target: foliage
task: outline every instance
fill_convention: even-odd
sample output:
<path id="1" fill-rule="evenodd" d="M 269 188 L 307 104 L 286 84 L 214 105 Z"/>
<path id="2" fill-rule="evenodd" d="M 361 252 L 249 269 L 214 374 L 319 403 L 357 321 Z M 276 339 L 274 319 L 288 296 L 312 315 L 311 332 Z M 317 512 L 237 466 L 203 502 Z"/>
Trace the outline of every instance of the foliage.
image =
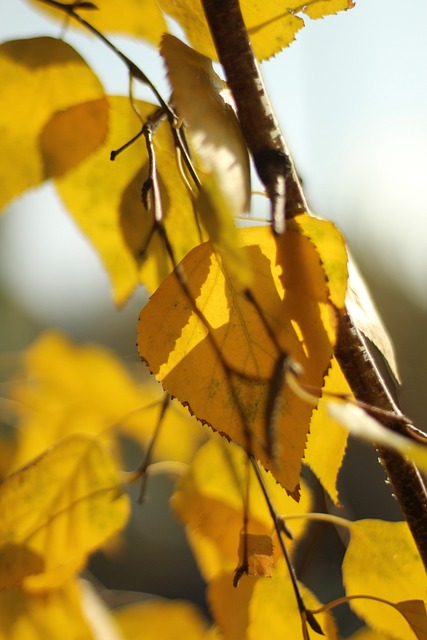
<path id="1" fill-rule="evenodd" d="M 344 240 L 333 224 L 305 212 L 289 222 L 286 234 L 275 236 L 267 224 L 238 229 L 234 218 L 250 211 L 250 162 L 229 92 L 211 66 L 216 55 L 199 0 L 143 2 L 101 0 L 96 5 L 80 1 L 65 8 L 70 17 L 84 16 L 99 33 L 115 31 L 151 41 L 163 54 L 173 94 L 172 108 L 160 99 L 160 107 L 125 96 L 106 96 L 101 82 L 79 54 L 63 40 L 43 37 L 4 43 L 0 48 L 0 68 L 4 90 L 0 113 L 3 148 L 0 171 L 5 177 L 1 204 L 5 206 L 25 191 L 51 179 L 65 207 L 92 244 L 109 275 L 116 305 L 124 305 L 139 283 L 152 294 L 138 322 L 138 352 L 165 391 L 151 380 L 138 383 L 118 358 L 97 345 L 76 345 L 60 334 L 49 331 L 26 350 L 5 389 L 14 424 L 13 439 L 2 436 L 0 464 L 3 479 L 0 489 L 0 638 L 27 639 L 72 638 L 136 638 L 144 628 L 144 638 L 284 638 L 312 638 L 319 632 L 332 639 L 339 637 L 331 610 L 346 600 L 370 627 L 353 638 L 427 638 L 426 581 L 423 565 L 405 522 L 353 521 L 311 512 L 312 491 L 301 479 L 301 465 L 308 464 L 334 503 L 339 504 L 336 481 L 346 446 L 346 429 L 361 429 L 366 437 L 377 442 L 372 423 L 353 411 L 351 392 L 334 354 L 338 316 L 349 304 L 348 256 Z M 78 577 L 92 552 L 112 544 L 125 527 L 130 507 L 125 485 L 143 476 L 159 459 L 180 476 L 170 504 L 183 525 L 205 583 L 212 624 L 190 603 L 155 600 L 110 612 L 91 586 Z M 315 518 L 349 530 L 350 538 L 342 568 L 345 595 L 338 601 L 323 604 L 293 575 L 292 560 L 309 522 Z M 269 58 L 291 43 L 307 16 L 314 19 L 352 7 L 351 0 L 315 0 L 307 4 L 241 1 L 242 9 L 258 60 Z M 394 361 L 378 319 L 366 321 L 369 299 L 351 303 L 362 317 L 358 326 Z M 126 473 L 121 443 L 126 436 L 146 449 L 148 455 L 139 469 Z M 390 443 L 425 466 L 425 447 L 402 440 Z M 165 14 L 179 22 L 194 50 L 167 33 Z M 55 19 L 63 17 L 57 2 L 29 2 Z M 134 64 L 118 52 L 135 81 L 150 82 Z M 125 151 L 120 149 L 141 130 L 141 134 Z"/>

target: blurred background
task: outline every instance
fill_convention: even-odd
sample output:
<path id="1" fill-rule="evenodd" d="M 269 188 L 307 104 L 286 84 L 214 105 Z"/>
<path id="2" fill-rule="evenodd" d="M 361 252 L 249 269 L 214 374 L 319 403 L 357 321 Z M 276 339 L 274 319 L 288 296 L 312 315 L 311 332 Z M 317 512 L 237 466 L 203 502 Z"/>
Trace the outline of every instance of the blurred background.
<path id="1" fill-rule="evenodd" d="M 312 210 L 322 217 L 334 220 L 347 237 L 348 243 L 366 279 L 394 343 L 402 381 L 400 397 L 403 409 L 421 429 L 427 425 L 427 408 L 424 399 L 427 364 L 427 46 L 425 35 L 427 5 L 424 0 L 409 0 L 404 5 L 396 0 L 358 0 L 351 11 L 308 23 L 289 48 L 262 66 L 271 98 L 297 166 Z M 95 253 L 59 203 L 51 186 L 46 185 L 17 200 L 0 219 L 0 343 L 3 353 L 24 348 L 45 328 L 57 327 L 76 340 L 95 341 L 108 345 L 126 360 L 136 362 L 135 339 L 137 314 L 146 297 L 139 290 L 123 310 L 113 308 L 107 277 Z M 158 499 L 150 501 L 135 518 L 131 534 L 133 552 L 110 569 L 102 555 L 94 559 L 93 570 L 108 587 L 151 592 L 170 597 L 188 597 L 203 603 L 203 586 L 180 529 L 167 510 L 167 498 L 172 487 L 167 477 L 152 481 Z M 352 442 L 340 482 L 342 499 L 351 517 L 401 518 L 372 449 Z M 23 0 L 0 0 L 0 40 L 45 35 L 60 36 L 61 30 Z M 128 95 L 127 71 L 99 42 L 71 29 L 65 38 L 79 50 L 104 82 L 107 92 Z M 153 79 L 164 96 L 168 94 L 162 63 L 154 49 L 128 38 L 114 37 L 113 41 Z M 314 584 L 318 576 L 330 576 L 329 551 L 331 544 L 321 526 L 302 562 L 306 582 Z M 330 593 L 322 597 L 333 597 L 338 590 L 331 576 Z M 317 558 L 316 570 L 311 570 L 312 556 Z M 153 100 L 141 90 L 137 97 Z"/>

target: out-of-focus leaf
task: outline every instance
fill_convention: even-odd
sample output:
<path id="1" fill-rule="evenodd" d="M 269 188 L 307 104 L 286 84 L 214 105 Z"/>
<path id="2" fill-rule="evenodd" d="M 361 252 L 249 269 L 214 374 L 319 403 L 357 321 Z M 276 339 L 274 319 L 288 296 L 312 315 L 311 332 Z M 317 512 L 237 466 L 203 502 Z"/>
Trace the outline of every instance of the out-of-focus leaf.
<path id="1" fill-rule="evenodd" d="M 134 640 L 143 634 L 144 640 L 169 640 L 173 638 L 180 640 L 202 640 L 208 631 L 208 624 L 196 606 L 189 602 L 181 601 L 151 600 L 143 603 L 131 605 L 114 611 L 113 615 L 123 635 L 123 640 Z"/>
<path id="2" fill-rule="evenodd" d="M 237 589 L 232 586 L 232 574 L 222 573 L 208 585 L 208 600 L 217 624 L 223 629 L 226 640 L 258 640 L 263 637 L 272 640 L 281 640 L 285 637 L 295 640 L 303 640 L 302 623 L 292 586 L 282 558 L 277 563 L 271 579 L 243 575 Z M 332 616 L 328 613 L 315 616 L 328 640 L 337 640 L 338 636 Z M 308 607 L 314 609 L 318 607 L 319 603 L 310 591 L 300 584 L 304 601 Z"/>
<path id="3" fill-rule="evenodd" d="M 247 469 L 248 460 L 245 451 L 214 434 L 208 443 L 203 446 L 197 453 L 186 476 L 180 481 L 172 499 L 173 509 L 186 526 L 187 535 L 204 578 L 209 581 L 223 572 L 233 571 L 238 563 L 238 552 L 244 514 L 244 501 L 246 493 Z M 268 535 L 272 533 L 273 524 L 263 495 L 254 474 L 250 470 L 249 477 L 249 512 L 248 533 L 260 535 Z M 310 510 L 311 500 L 309 489 L 303 485 L 299 504 L 290 498 L 270 474 L 262 470 L 262 474 L 272 501 L 279 514 L 305 513 Z M 291 522 L 291 529 L 295 539 L 301 536 L 305 527 L 305 520 L 296 520 Z M 275 559 L 280 552 L 277 547 L 274 554 Z"/>
<path id="4" fill-rule="evenodd" d="M 348 290 L 346 300 L 346 306 L 349 314 L 355 325 L 378 349 L 384 357 L 397 381 L 399 381 L 399 376 L 393 346 L 391 340 L 375 306 L 365 283 L 354 262 L 350 257 L 348 265 L 349 269 Z"/>
<path id="5" fill-rule="evenodd" d="M 361 408 L 353 404 L 327 400 L 325 405 L 330 415 L 347 429 L 355 436 L 372 443 L 397 450 L 398 451 L 412 461 L 423 471 L 427 473 L 427 446 L 417 441 L 394 432 L 387 428 Z"/>
<path id="6" fill-rule="evenodd" d="M 140 315 L 138 337 L 139 352 L 152 371 L 174 397 L 187 404 L 199 420 L 207 423 L 256 455 L 266 467 L 272 469 L 277 480 L 290 492 L 297 491 L 301 464 L 312 408 L 286 387 L 281 394 L 282 410 L 278 413 L 275 429 L 277 434 L 278 464 L 273 464 L 266 454 L 269 393 L 271 389 L 271 380 L 280 357 L 258 311 L 243 294 L 234 289 L 225 269 L 222 271 L 210 244 L 204 244 L 192 251 L 182 263 L 192 297 L 211 328 L 209 335 L 205 325 L 193 311 L 191 304 L 174 276 L 169 277 L 158 289 Z M 294 222 L 277 244 L 269 229 L 265 227 L 238 230 L 239 235 L 253 272 L 253 294 L 264 317 L 284 352 L 302 365 L 304 372 L 303 382 L 318 388 L 322 388 L 324 375 L 329 365 L 335 332 L 334 317 L 329 304 L 329 290 L 319 255 L 311 241 L 300 232 L 298 224 Z M 232 372 L 228 372 L 218 357 L 218 349 Z"/>
<path id="7" fill-rule="evenodd" d="M 273 554 L 273 541 L 271 536 L 263 534 L 254 534 L 242 532 L 240 537 L 239 552 L 239 567 L 243 567 L 247 562 L 247 574 L 257 576 L 271 577 L 274 563 Z"/>
<path id="8" fill-rule="evenodd" d="M 122 493 L 117 470 L 110 457 L 101 445 L 88 436 L 76 435 L 63 440 L 40 457 L 7 478 L 0 486 L 0 551 L 5 548 L 9 551 L 7 573 L 12 587 L 17 583 L 13 570 L 15 564 L 24 588 L 29 591 L 39 591 L 60 586 L 84 565 L 89 554 L 104 544 L 108 538 L 125 526 L 129 509 L 127 499 Z M 22 564 L 22 548 L 40 557 L 40 564 L 29 563 L 27 575 Z M 4 575 L 0 580 L 4 583 Z"/>
<path id="9" fill-rule="evenodd" d="M 376 520 L 362 520 L 351 523 L 350 530 L 351 539 L 342 566 L 343 580 L 347 595 L 372 595 L 394 603 L 402 603 L 402 601 L 421 600 L 426 598 L 427 579 L 423 565 L 406 522 L 388 522 Z M 402 615 L 387 604 L 366 599 L 349 600 L 350 607 L 375 630 L 397 640 L 413 640 L 416 636 Z"/>
<path id="10" fill-rule="evenodd" d="M 373 630 L 366 627 L 360 630 L 351 636 L 348 640 L 388 640 L 389 637 L 379 633 Z"/>
<path id="11" fill-rule="evenodd" d="M 166 24 L 162 14 L 158 7 L 156 0 L 144 0 L 143 6 L 139 0 L 122 0 L 119 4 L 114 0 L 95 0 L 94 3 L 97 9 L 88 11 L 83 9 L 77 9 L 78 13 L 99 30 L 105 32 L 121 33 L 126 35 L 140 37 L 158 46 L 162 34 L 167 30 Z M 48 13 L 50 17 L 63 24 L 64 18 L 64 12 L 49 7 L 36 0 L 28 0 L 30 4 L 39 10 Z M 76 21 L 70 20 L 68 25 L 81 28 Z"/>
<path id="12" fill-rule="evenodd" d="M 263 3 L 250 0 L 240 0 L 240 6 L 256 57 L 260 60 L 266 59 L 276 54 L 294 40 L 296 34 L 304 25 L 304 20 L 296 14 L 301 13 L 316 19 L 354 6 L 353 0 L 313 0 L 306 4 L 302 4 L 296 0 L 271 0 Z M 178 21 L 184 30 L 193 47 L 210 58 L 216 58 L 215 50 L 204 15 L 200 0 L 187 0 L 178 3 L 173 0 L 160 0 L 160 6 L 172 17 Z"/>
<path id="13" fill-rule="evenodd" d="M 109 96 L 110 124 L 108 137 L 98 151 L 63 178 L 56 181 L 58 191 L 65 205 L 81 229 L 88 237 L 103 261 L 113 286 L 114 299 L 118 305 L 124 304 L 139 281 L 152 292 L 171 271 L 173 267 L 159 235 L 155 234 L 147 245 L 153 222 L 153 216 L 145 211 L 141 197 L 141 190 L 148 175 L 147 154 L 143 138 L 135 142 L 112 163 L 109 158 L 111 150 L 116 150 L 133 137 L 141 127 L 141 123 L 136 117 L 127 98 Z M 201 241 L 195 219 L 192 200 L 178 170 L 172 138 L 167 124 L 163 124 L 155 131 L 154 140 L 166 228 L 176 257 L 178 261 L 193 247 Z M 157 109 L 154 105 L 137 102 L 143 121 Z"/>
<path id="14" fill-rule="evenodd" d="M 65 436 L 74 433 L 87 433 L 100 438 L 106 443 L 114 455 L 118 454 L 116 442 L 118 435 L 125 434 L 146 446 L 153 434 L 159 417 L 164 396 L 160 386 L 151 382 L 138 385 L 123 365 L 111 352 L 100 346 L 74 344 L 59 333 L 50 332 L 40 337 L 24 354 L 22 370 L 17 374 L 18 379 L 10 388 L 18 420 L 18 445 L 16 453 L 9 461 L 14 469 L 21 466 Z M 154 450 L 153 458 L 188 461 L 204 434 L 184 408 L 176 401 L 171 401 L 164 416 L 161 431 Z"/>
<path id="15" fill-rule="evenodd" d="M 0 198 L 0 208 L 29 188 L 36 186 L 50 177 L 59 175 L 94 151 L 106 136 L 108 111 L 102 87 L 96 75 L 76 51 L 63 41 L 48 37 L 6 42 L 0 46 L 0 75 L 2 79 L 2 98 L 0 106 L 0 128 L 2 132 L 2 151 L 0 159 L 0 173 L 3 177 Z M 73 127 L 71 134 L 67 132 Z"/>
<path id="16" fill-rule="evenodd" d="M 16 588 L 0 591 L 0 640 L 58 640 L 59 634 L 62 640 L 96 640 L 82 612 L 79 587 L 74 581 L 69 581 L 60 588 L 38 594 L 32 593 L 27 593 L 20 588 Z M 103 640 L 113 640 L 104 635 Z"/>
<path id="17" fill-rule="evenodd" d="M 336 504 L 339 500 L 336 483 L 338 474 L 346 448 L 347 434 L 340 424 L 329 415 L 328 409 L 330 397 L 326 395 L 322 395 L 312 416 L 305 454 L 304 461 L 316 475 L 331 498 Z M 331 393 L 347 394 L 351 395 L 351 391 L 335 358 L 332 358 L 322 391 L 323 394 Z"/>

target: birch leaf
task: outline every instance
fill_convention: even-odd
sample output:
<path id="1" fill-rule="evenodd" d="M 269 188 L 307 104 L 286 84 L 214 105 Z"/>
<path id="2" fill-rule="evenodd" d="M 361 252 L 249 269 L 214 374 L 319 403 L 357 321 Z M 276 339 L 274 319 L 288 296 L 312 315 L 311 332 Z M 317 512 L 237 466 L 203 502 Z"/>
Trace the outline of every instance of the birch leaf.
<path id="1" fill-rule="evenodd" d="M 240 293 L 233 288 L 226 271 L 222 269 L 210 245 L 204 244 L 193 250 L 182 263 L 192 297 L 211 328 L 209 334 L 205 325 L 193 311 L 192 307 L 174 275 L 167 279 L 156 292 L 139 316 L 138 346 L 141 357 L 147 361 L 151 370 L 174 397 L 187 404 L 199 420 L 207 423 L 256 455 L 268 469 L 273 465 L 266 454 L 266 419 L 271 378 L 280 355 L 265 327 L 257 309 Z M 257 303 L 282 349 L 303 366 L 307 383 L 318 388 L 322 387 L 324 374 L 331 358 L 334 326 L 330 310 L 328 287 L 318 253 L 310 241 L 300 233 L 297 225 L 291 226 L 278 245 L 268 228 L 241 229 L 239 235 L 253 272 L 253 289 Z M 283 391 L 282 409 L 277 424 L 277 444 L 280 451 L 280 463 L 274 470 L 275 478 L 290 492 L 297 491 L 301 464 L 312 408 L 286 387 Z M 217 358 L 219 349 L 227 366 Z"/>
<path id="2" fill-rule="evenodd" d="M 50 177 L 59 175 L 81 161 L 99 147 L 107 133 L 108 109 L 101 84 L 92 70 L 75 50 L 63 41 L 48 37 L 11 41 L 0 45 L 0 74 L 2 78 L 2 97 L 0 109 L 0 128 L 2 132 L 2 151 L 0 161 L 0 172 L 3 177 L 0 199 L 0 208 L 27 189 L 38 185 Z M 72 150 L 69 146 L 71 126 L 72 130 Z"/>
<path id="3" fill-rule="evenodd" d="M 102 347 L 89 344 L 75 344 L 62 335 L 52 331 L 41 336 L 24 354 L 22 367 L 18 374 L 18 381 L 11 385 L 10 397 L 16 410 L 18 442 L 16 456 L 8 461 L 15 469 L 41 453 L 64 437 L 74 433 L 85 433 L 102 439 L 116 459 L 120 457 L 120 448 L 117 439 L 121 433 L 132 438 L 146 447 L 154 432 L 159 416 L 164 397 L 159 385 L 151 383 L 140 384 L 133 379 L 128 371 L 112 352 Z M 164 417 L 160 434 L 154 452 L 154 458 L 188 461 L 204 435 L 182 406 L 176 401 L 171 401 Z"/>
<path id="4" fill-rule="evenodd" d="M 198 450 L 186 476 L 179 482 L 172 499 L 172 505 L 176 515 L 186 524 L 186 531 L 195 556 L 205 580 L 209 581 L 224 571 L 228 572 L 236 568 L 238 561 L 238 551 L 244 513 L 243 506 L 246 492 L 247 472 L 247 457 L 244 451 L 232 443 L 228 443 L 214 434 L 210 440 Z M 266 505 L 264 497 L 252 470 L 249 474 L 249 513 L 248 532 L 265 536 L 271 534 L 272 528 L 271 516 Z M 311 498 L 308 487 L 303 486 L 299 504 L 290 498 L 270 474 L 261 470 L 272 501 L 280 514 L 304 513 L 310 510 Z M 295 539 L 302 535 L 306 522 L 302 519 L 293 521 L 291 528 Z"/>
<path id="5" fill-rule="evenodd" d="M 121 608 L 112 613 L 123 635 L 123 640 L 133 640 L 139 637 L 142 629 L 144 640 L 168 640 L 173 637 L 179 640 L 201 640 L 208 631 L 208 624 L 194 604 L 183 601 L 150 600 L 150 601 Z"/>
<path id="6" fill-rule="evenodd" d="M 401 601 L 424 600 L 426 595 L 427 579 L 423 565 L 406 522 L 388 522 L 376 520 L 362 520 L 351 523 L 350 530 L 351 539 L 342 566 L 344 587 L 348 596 L 365 594 L 382 598 L 392 603 L 403 603 Z M 355 599 L 348 602 L 358 615 L 364 619 L 370 627 L 377 631 L 397 640 L 413 640 L 416 636 L 403 615 L 389 605 L 366 599 Z M 424 619 L 421 624 L 426 625 Z"/>
<path id="7" fill-rule="evenodd" d="M 166 62 L 169 81 L 173 91 L 173 100 L 179 114 L 187 125 L 191 144 L 197 160 L 196 168 L 200 169 L 205 173 L 213 173 L 233 215 L 239 215 L 249 210 L 250 192 L 250 172 L 248 151 L 237 118 L 230 93 L 225 84 L 214 71 L 212 61 L 186 45 L 172 35 L 166 34 L 162 40 L 161 52 Z"/>
<path id="8" fill-rule="evenodd" d="M 165 32 L 167 28 L 162 14 L 158 7 L 156 0 L 145 0 L 142 7 L 139 0 L 121 0 L 120 5 L 114 0 L 95 0 L 94 4 L 97 9 L 92 11 L 78 10 L 79 14 L 87 20 L 101 32 L 108 32 L 119 33 L 144 38 L 155 45 L 159 43 L 161 35 Z M 63 23 L 64 13 L 56 9 L 50 8 L 35 0 L 27 0 L 38 10 L 48 13 L 51 18 Z M 70 21 L 73 27 L 81 28 L 76 21 Z"/>
<path id="9" fill-rule="evenodd" d="M 276 54 L 291 43 L 295 38 L 296 34 L 305 24 L 304 19 L 295 14 L 302 13 L 315 19 L 354 7 L 352 0 L 313 0 L 307 4 L 302 4 L 296 0 L 269 0 L 269 2 L 255 2 L 251 0 L 241 0 L 240 6 L 256 57 L 260 60 L 266 59 Z M 200 0 L 186 0 L 178 3 L 173 0 L 161 0 L 160 5 L 166 13 L 178 21 L 185 32 L 192 46 L 200 52 L 209 57 L 215 59 L 216 53 L 209 32 Z"/>
<path id="10" fill-rule="evenodd" d="M 128 517 L 128 502 L 121 489 L 116 468 L 103 447 L 88 436 L 76 435 L 62 441 L 25 467 L 8 477 L 0 486 L 0 549 L 24 548 L 38 556 L 42 562 L 39 567 L 30 562 L 26 576 L 22 564 L 22 554 L 8 556 L 8 574 L 11 579 L 11 587 L 17 583 L 12 572 L 15 561 L 25 590 L 35 592 L 57 587 L 63 584 L 84 565 L 89 554 L 104 544 L 106 540 L 123 527 Z"/>
<path id="11" fill-rule="evenodd" d="M 79 587 L 74 581 L 70 580 L 57 589 L 41 593 L 28 593 L 21 589 L 17 588 L 0 591 L 0 640 L 57 640 L 59 629 L 61 640 L 94 640 L 94 636 L 82 610 Z"/>
<path id="12" fill-rule="evenodd" d="M 282 558 L 274 568 L 272 579 L 250 576 L 243 576 L 237 588 L 232 586 L 232 574 L 223 573 L 208 585 L 208 600 L 217 624 L 221 627 L 227 640 L 255 640 L 266 637 L 270 640 L 282 640 L 286 629 L 286 636 L 295 640 L 303 640 L 302 622 L 288 574 Z M 315 616 L 328 640 L 339 640 L 333 619 L 329 613 Z M 304 585 L 300 585 L 304 601 L 309 608 L 318 608 L 319 602 Z"/>
<path id="13" fill-rule="evenodd" d="M 148 176 L 147 153 L 143 139 L 137 141 L 113 162 L 109 159 L 111 150 L 115 150 L 134 137 L 142 125 L 129 105 L 129 98 L 109 96 L 110 120 L 109 135 L 97 152 L 64 177 L 56 181 L 56 187 L 68 211 L 98 252 L 111 280 L 115 302 L 120 306 L 125 303 L 139 282 L 152 292 L 173 268 L 162 242 L 157 233 L 148 242 L 153 222 L 153 216 L 145 211 L 141 199 L 141 190 Z M 192 200 L 177 168 L 174 146 L 168 126 L 164 124 L 157 129 L 154 139 L 166 228 L 177 260 L 181 259 L 189 250 L 201 241 L 195 219 Z M 143 120 L 155 111 L 155 106 L 148 103 L 136 102 Z"/>

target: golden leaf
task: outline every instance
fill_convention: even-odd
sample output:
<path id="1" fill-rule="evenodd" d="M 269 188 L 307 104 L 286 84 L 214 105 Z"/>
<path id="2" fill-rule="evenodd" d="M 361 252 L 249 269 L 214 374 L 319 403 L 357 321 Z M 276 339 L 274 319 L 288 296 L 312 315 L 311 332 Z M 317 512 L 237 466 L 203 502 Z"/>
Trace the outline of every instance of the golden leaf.
<path id="1" fill-rule="evenodd" d="M 282 558 L 274 568 L 272 578 L 268 580 L 252 576 L 243 576 L 237 588 L 232 585 L 233 574 L 222 573 L 208 585 L 208 600 L 216 622 L 223 629 L 226 640 L 255 640 L 266 637 L 270 640 L 282 640 L 284 636 L 296 640 L 303 640 L 302 622 L 291 583 Z M 339 640 L 332 616 L 328 613 L 315 616 L 328 640 Z M 300 584 L 304 601 L 309 608 L 316 609 L 320 604 L 309 590 Z"/>
<path id="2" fill-rule="evenodd" d="M 18 576 L 25 590 L 37 592 L 62 585 L 84 565 L 89 554 L 102 545 L 110 537 L 123 527 L 127 519 L 129 510 L 127 498 L 122 494 L 117 471 L 111 459 L 101 445 L 88 436 L 76 435 L 63 440 L 44 454 L 4 480 L 0 487 L 0 550 L 9 552 L 7 572 L 11 586 L 16 585 Z M 22 549 L 26 550 L 29 559 L 32 553 L 41 560 L 37 563 L 30 561 L 25 572 Z M 6 587 L 3 575 L 0 580 Z M 18 575 L 13 575 L 15 566 Z"/>
<path id="3" fill-rule="evenodd" d="M 271 380 L 281 355 L 265 326 L 266 321 L 283 351 L 289 354 L 304 370 L 303 382 L 321 389 L 324 375 L 329 365 L 334 337 L 334 320 L 329 301 L 330 291 L 320 257 L 315 247 L 295 221 L 277 244 L 269 228 L 263 227 L 239 230 L 238 234 L 253 273 L 252 291 L 263 316 L 245 296 L 235 289 L 223 264 L 223 270 L 209 243 L 197 247 L 182 262 L 191 295 L 210 327 L 209 333 L 206 326 L 194 312 L 191 303 L 173 274 L 160 287 L 140 314 L 138 344 L 141 357 L 148 362 L 150 369 L 174 397 L 187 404 L 198 419 L 210 425 L 256 455 L 268 469 L 274 467 L 275 478 L 291 493 L 297 490 L 301 464 L 312 408 L 285 386 L 281 395 L 281 409 L 275 426 L 279 464 L 273 465 L 266 454 L 268 434 L 266 428 Z"/>
<path id="4" fill-rule="evenodd" d="M 388 522 L 376 520 L 362 520 L 351 523 L 350 530 L 351 538 L 342 566 L 344 585 L 348 596 L 364 594 L 382 598 L 392 603 L 424 599 L 427 587 L 427 579 L 423 565 L 406 522 Z M 355 599 L 348 602 L 358 615 L 364 619 L 371 628 L 398 640 L 415 640 L 414 632 L 402 615 L 387 604 L 366 599 Z"/>
<path id="5" fill-rule="evenodd" d="M 247 562 L 247 567 L 244 572 L 248 575 L 271 577 L 274 563 L 273 554 L 273 541 L 271 536 L 267 535 L 247 533 L 241 532 L 239 548 L 239 562 L 238 569 L 243 567 Z"/>
<path id="6" fill-rule="evenodd" d="M 114 0 L 95 0 L 94 3 L 98 10 L 91 11 L 77 10 L 78 13 L 100 31 L 118 33 L 140 37 L 156 45 L 159 43 L 161 36 L 167 29 L 163 16 L 158 7 L 156 0 L 145 0 L 142 8 L 139 0 L 121 0 L 120 5 Z M 30 3 L 40 11 L 48 13 L 50 17 L 57 20 L 62 24 L 64 19 L 64 12 L 42 5 L 38 0 L 29 0 Z M 76 21 L 70 21 L 73 27 L 81 28 Z"/>
<path id="7" fill-rule="evenodd" d="M 238 560 L 239 541 L 242 529 L 247 481 L 249 476 L 248 532 L 267 537 L 274 530 L 271 516 L 253 471 L 247 474 L 247 456 L 242 449 L 213 434 L 210 440 L 199 449 L 187 473 L 178 484 L 172 499 L 172 507 L 179 518 L 185 523 L 187 535 L 203 576 L 208 582 L 221 573 L 234 570 Z M 271 500 L 279 514 L 301 514 L 310 510 L 311 500 L 309 489 L 303 485 L 299 504 L 290 498 L 270 474 L 261 469 Z M 295 539 L 302 535 L 306 524 L 304 519 L 292 521 L 291 529 Z M 277 548 L 275 555 L 275 559 L 280 552 Z"/>
<path id="8" fill-rule="evenodd" d="M 0 112 L 0 128 L 2 132 L 2 152 L 0 160 L 0 172 L 3 177 L 0 199 L 0 208 L 29 188 L 36 186 L 50 177 L 59 175 L 94 151 L 105 137 L 107 124 L 107 108 L 102 87 L 95 74 L 76 51 L 65 42 L 48 37 L 18 40 L 5 43 L 0 46 L 0 74 L 2 78 L 2 98 Z M 73 148 L 71 157 L 69 145 L 70 139 L 67 130 L 70 125 L 74 126 Z M 61 138 L 55 141 L 55 136 L 59 133 Z M 98 117 L 94 120 L 95 111 Z"/>
<path id="9" fill-rule="evenodd" d="M 240 0 L 241 9 L 256 57 L 260 60 L 266 59 L 276 54 L 291 43 L 295 38 L 297 32 L 304 27 L 304 20 L 296 14 L 303 13 L 314 19 L 343 10 L 351 8 L 354 4 L 351 0 L 313 0 L 306 4 L 302 4 L 296 0 L 272 0 L 262 3 L 251 0 Z M 216 53 L 204 15 L 200 0 L 187 0 L 178 3 L 173 0 L 160 0 L 160 6 L 172 17 L 180 23 L 193 47 L 201 53 L 216 60 Z"/>
<path id="10" fill-rule="evenodd" d="M 73 433 L 86 433 L 99 438 L 106 444 L 113 455 L 118 459 L 120 450 L 117 439 L 120 434 L 125 434 L 146 447 L 154 432 L 161 411 L 164 395 L 160 387 L 151 381 L 139 385 L 119 360 L 108 350 L 100 346 L 84 344 L 75 344 L 59 333 L 49 332 L 40 337 L 24 354 L 22 369 L 17 373 L 18 380 L 12 384 L 10 394 L 18 419 L 16 433 L 18 445 L 14 456 L 10 456 L 9 463 L 14 468 L 21 466 L 62 438 Z M 163 418 L 162 427 L 153 452 L 153 460 L 160 458 L 188 462 L 204 435 L 195 421 L 177 401 L 171 401 Z"/>
<path id="11" fill-rule="evenodd" d="M 85 618 L 81 605 L 79 585 L 71 580 L 59 588 L 38 594 L 27 593 L 21 589 L 17 588 L 0 591 L 0 640 L 57 640 L 59 633 L 62 640 L 93 640 L 94 636 Z"/>
<path id="12" fill-rule="evenodd" d="M 171 271 L 173 266 L 159 235 L 155 234 L 148 244 L 154 217 L 144 209 L 141 198 L 141 190 L 148 175 L 147 154 L 143 138 L 137 141 L 113 162 L 109 159 L 111 150 L 116 150 L 133 137 L 142 126 L 131 107 L 128 98 L 109 96 L 110 123 L 108 136 L 101 147 L 84 162 L 55 183 L 65 205 L 76 222 L 94 246 L 106 268 L 112 284 L 115 302 L 119 305 L 125 304 L 138 282 L 142 282 L 149 291 L 153 291 Z M 168 125 L 164 123 L 155 131 L 154 139 L 166 228 L 176 257 L 178 261 L 193 247 L 201 241 L 190 196 L 177 167 L 175 151 Z M 136 102 L 143 121 L 155 111 L 156 107 L 148 103 Z"/>
<path id="13" fill-rule="evenodd" d="M 140 637 L 142 629 L 144 640 L 169 640 L 173 638 L 177 640 L 202 640 L 208 630 L 208 624 L 196 606 L 189 602 L 181 601 L 151 600 L 138 604 L 130 605 L 114 611 L 113 615 L 123 635 L 123 640 L 133 640 Z"/>

